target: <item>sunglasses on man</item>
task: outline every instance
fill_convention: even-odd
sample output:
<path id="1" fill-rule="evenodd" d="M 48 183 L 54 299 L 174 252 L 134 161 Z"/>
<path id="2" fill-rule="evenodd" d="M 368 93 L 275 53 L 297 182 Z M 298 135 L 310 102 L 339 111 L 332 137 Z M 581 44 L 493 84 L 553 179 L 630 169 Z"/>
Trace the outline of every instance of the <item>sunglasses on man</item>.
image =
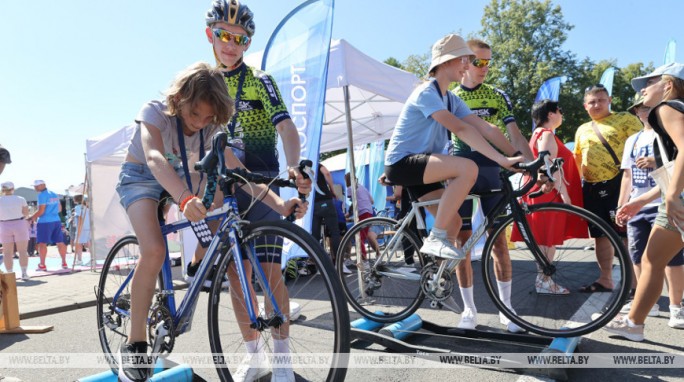
<path id="1" fill-rule="evenodd" d="M 492 59 L 483 59 L 477 58 L 471 61 L 472 65 L 478 68 L 489 67 L 491 64 Z"/>
<path id="2" fill-rule="evenodd" d="M 216 37 L 225 43 L 229 43 L 232 40 L 236 45 L 240 46 L 244 46 L 248 44 L 250 40 L 249 36 L 239 34 L 235 34 L 223 29 L 218 28 L 214 28 L 212 31 L 215 37 Z"/>

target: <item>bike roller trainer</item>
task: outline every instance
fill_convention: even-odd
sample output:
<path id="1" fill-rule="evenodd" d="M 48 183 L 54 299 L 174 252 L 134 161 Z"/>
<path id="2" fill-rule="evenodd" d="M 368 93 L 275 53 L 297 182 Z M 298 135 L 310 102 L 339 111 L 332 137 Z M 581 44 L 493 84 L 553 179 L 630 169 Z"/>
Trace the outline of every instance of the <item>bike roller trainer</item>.
<path id="1" fill-rule="evenodd" d="M 446 354 L 454 352 L 450 349 L 409 343 L 407 340 L 412 337 L 432 337 L 436 336 L 486 340 L 493 342 L 517 344 L 523 344 L 539 349 L 542 355 L 556 354 L 569 356 L 573 354 L 579 343 L 581 337 L 563 338 L 556 338 L 524 333 L 512 333 L 495 330 L 476 330 L 455 328 L 442 326 L 429 321 L 422 320 L 419 314 L 415 313 L 405 319 L 391 324 L 385 325 L 362 317 L 351 322 L 351 334 L 354 347 L 364 347 L 363 342 L 377 344 L 384 347 L 390 352 L 423 354 L 436 353 Z M 523 368 L 515 370 L 528 374 L 540 375 L 563 381 L 568 380 L 567 369 L 562 368 Z"/>
<path id="2" fill-rule="evenodd" d="M 194 373 L 191 367 L 186 364 L 176 364 L 168 360 L 159 358 L 155 365 L 153 374 L 148 381 L 153 382 L 190 382 L 198 379 L 193 379 Z M 86 377 L 81 378 L 76 382 L 116 382 L 119 380 L 117 375 L 110 370 L 101 373 Z"/>

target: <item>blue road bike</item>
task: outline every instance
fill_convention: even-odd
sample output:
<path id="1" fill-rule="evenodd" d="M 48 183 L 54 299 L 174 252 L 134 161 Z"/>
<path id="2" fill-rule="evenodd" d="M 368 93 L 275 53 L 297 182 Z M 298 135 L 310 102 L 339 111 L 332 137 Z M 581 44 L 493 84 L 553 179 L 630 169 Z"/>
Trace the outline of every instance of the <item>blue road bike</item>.
<path id="1" fill-rule="evenodd" d="M 207 195 L 214 195 L 212 187 L 220 186 L 225 196 L 224 207 L 210 214 L 207 219 L 220 223 L 195 277 L 178 305 L 172 281 L 171 263 L 168 250 L 158 279 L 155 295 L 148 317 L 148 335 L 153 357 L 165 357 L 173 350 L 176 337 L 190 330 L 193 316 L 205 280 L 212 279 L 208 297 L 208 319 L 209 345 L 212 359 L 222 381 L 230 381 L 240 361 L 246 357 L 244 341 L 239 325 L 257 333 L 268 354 L 273 352 L 273 334 L 284 330 L 289 331 L 290 347 L 293 357 L 315 354 L 318 363 L 304 367 L 292 362 L 296 377 L 308 380 L 342 381 L 346 374 L 346 356 L 350 349 L 349 314 L 342 288 L 330 258 L 308 232 L 287 220 L 247 222 L 241 219 L 233 189 L 235 184 L 248 182 L 290 187 L 296 187 L 290 180 L 266 177 L 241 170 L 227 170 L 222 153 L 228 143 L 226 133 L 219 133 L 214 138 L 212 151 L 195 166 L 197 170 L 207 173 Z M 97 289 L 97 322 L 101 346 L 114 372 L 118 370 L 116 355 L 129 330 L 131 282 L 140 253 L 136 236 L 125 236 L 115 244 L 105 260 Z M 276 278 L 280 281 L 274 285 L 257 259 L 257 252 L 261 255 L 295 254 L 294 262 L 300 257 L 315 265 L 318 272 L 312 275 Z M 240 290 L 222 288 L 222 279 L 233 261 L 240 283 Z M 163 236 L 190 227 L 188 219 L 165 225 L 160 218 Z M 274 295 L 284 291 L 289 295 L 288 305 L 280 306 Z M 249 319 L 238 323 L 235 311 L 238 305 Z M 211 200 L 203 200 L 208 206 Z"/>

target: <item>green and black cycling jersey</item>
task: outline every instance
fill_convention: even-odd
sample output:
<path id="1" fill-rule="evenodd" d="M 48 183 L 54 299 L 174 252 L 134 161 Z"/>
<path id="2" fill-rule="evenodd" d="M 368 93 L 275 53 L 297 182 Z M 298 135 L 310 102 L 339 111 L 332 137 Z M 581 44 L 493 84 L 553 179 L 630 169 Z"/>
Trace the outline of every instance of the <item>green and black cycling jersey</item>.
<path id="1" fill-rule="evenodd" d="M 506 127 L 508 123 L 515 122 L 512 105 L 509 98 L 505 92 L 490 85 L 486 84 L 480 84 L 474 88 L 470 88 L 460 85 L 451 91 L 463 100 L 472 111 L 478 116 L 486 121 L 499 127 L 503 134 L 509 139 Z M 454 134 L 452 138 L 455 152 L 470 152 L 471 148 L 457 137 Z"/>
<path id="2" fill-rule="evenodd" d="M 236 102 L 236 112 L 234 134 L 234 138 L 243 140 L 246 155 L 244 165 L 251 170 L 269 170 L 278 171 L 277 136 L 276 125 L 282 121 L 290 118 L 287 108 L 272 77 L 264 72 L 248 66 L 243 63 L 240 67 L 225 73 L 225 81 L 229 89 L 229 94 Z M 236 95 L 243 69 L 245 73 L 240 96 L 236 98 Z"/>

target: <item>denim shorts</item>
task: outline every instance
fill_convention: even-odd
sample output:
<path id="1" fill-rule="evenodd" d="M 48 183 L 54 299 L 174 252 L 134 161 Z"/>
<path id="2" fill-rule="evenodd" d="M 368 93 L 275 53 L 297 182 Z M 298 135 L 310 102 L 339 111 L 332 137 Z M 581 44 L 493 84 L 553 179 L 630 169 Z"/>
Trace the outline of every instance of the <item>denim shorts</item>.
<path id="1" fill-rule="evenodd" d="M 658 208 L 658 213 L 655 219 L 655 224 L 660 226 L 668 230 L 675 232 L 679 232 L 677 228 L 669 223 L 669 220 L 666 214 L 666 210 L 664 198 L 665 197 L 663 192 L 661 192 L 661 196 L 663 200 Z M 680 198 L 680 199 L 684 205 L 684 200 Z"/>
<path id="2" fill-rule="evenodd" d="M 143 164 L 128 162 L 124 162 L 121 167 L 121 171 L 119 177 L 119 181 L 116 188 L 121 203 L 125 210 L 131 205 L 137 201 L 143 199 L 151 199 L 156 201 L 160 201 L 160 196 L 164 190 L 152 173 L 148 166 Z M 176 173 L 184 180 L 184 173 L 183 168 L 176 168 Z"/>

